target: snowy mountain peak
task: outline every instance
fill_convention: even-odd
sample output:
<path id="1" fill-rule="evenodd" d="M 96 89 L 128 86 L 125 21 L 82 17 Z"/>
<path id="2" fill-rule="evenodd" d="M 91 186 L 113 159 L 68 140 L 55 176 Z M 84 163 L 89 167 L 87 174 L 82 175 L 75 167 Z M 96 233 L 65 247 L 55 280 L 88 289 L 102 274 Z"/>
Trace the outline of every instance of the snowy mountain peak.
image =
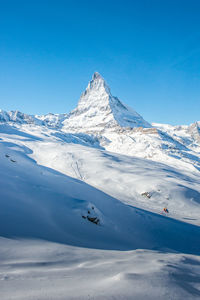
<path id="1" fill-rule="evenodd" d="M 97 72 L 95 72 L 92 77 L 92 79 L 89 83 L 85 91 L 83 92 L 82 96 L 83 96 L 87 94 L 91 91 L 99 91 L 104 92 L 108 94 L 110 94 L 110 90 L 103 77 Z"/>
<path id="2" fill-rule="evenodd" d="M 99 74 L 101 73 L 95 72 L 94 73 L 92 79 L 93 80 L 103 79 L 101 75 Z"/>
<path id="3" fill-rule="evenodd" d="M 149 123 L 144 120 L 139 114 L 125 105 L 116 97 L 112 96 L 110 89 L 101 75 L 97 72 L 95 72 L 85 91 L 82 94 L 78 103 L 78 105 L 69 115 L 63 123 L 65 131 L 86 132 L 94 132 L 99 133 L 108 129 L 114 131 L 112 130 L 120 129 L 120 127 L 126 127 L 130 128 L 141 127 L 149 128 L 152 127 Z"/>

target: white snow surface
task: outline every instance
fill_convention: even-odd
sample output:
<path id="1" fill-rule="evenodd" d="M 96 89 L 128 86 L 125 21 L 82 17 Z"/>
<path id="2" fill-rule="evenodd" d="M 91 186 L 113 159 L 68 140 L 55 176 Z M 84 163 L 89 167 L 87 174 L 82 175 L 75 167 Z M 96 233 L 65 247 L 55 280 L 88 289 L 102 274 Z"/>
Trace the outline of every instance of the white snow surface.
<path id="1" fill-rule="evenodd" d="M 75 299 L 114 299 L 118 300 L 131 299 L 142 300 L 147 299 L 151 300 L 160 299 L 166 300 L 199 299 L 200 294 L 199 290 L 200 286 L 200 260 L 198 256 L 174 253 L 164 253 L 157 251 L 141 250 L 141 249 L 129 251 L 112 251 L 98 250 L 76 247 L 41 241 L 31 240 L 16 240 L 0 239 L 0 287 L 1 299 L 18 300 L 45 300 L 54 299 L 58 300 Z"/>
<path id="2" fill-rule="evenodd" d="M 200 172 L 200 121 L 190 125 L 174 126 L 163 124 L 150 124 L 111 95 L 109 88 L 101 76 L 97 72 L 83 94 L 76 109 L 68 115 L 49 114 L 45 116 L 30 116 L 17 111 L 7 112 L 0 110 L 0 300 L 71 299 L 199 299 L 200 295 Z M 164 207 L 168 208 L 169 214 L 163 212 Z"/>
<path id="3" fill-rule="evenodd" d="M 165 164 L 139 158 L 112 153 L 104 150 L 92 136 L 73 134 L 65 134 L 52 129 L 31 124 L 14 125 L 2 124 L 0 128 L 1 135 L 0 146 L 0 189 L 1 193 L 0 202 L 0 275 L 0 297 L 5 300 L 18 299 L 143 299 L 198 299 L 200 294 L 200 268 L 199 253 L 200 249 L 199 208 L 200 191 L 199 186 L 199 171 L 173 168 Z M 88 220 L 88 216 L 98 218 L 101 222 L 97 225 Z M 164 215 L 162 211 L 164 206 L 168 207 L 170 215 Z M 149 192 L 151 199 L 141 195 L 145 192 Z"/>

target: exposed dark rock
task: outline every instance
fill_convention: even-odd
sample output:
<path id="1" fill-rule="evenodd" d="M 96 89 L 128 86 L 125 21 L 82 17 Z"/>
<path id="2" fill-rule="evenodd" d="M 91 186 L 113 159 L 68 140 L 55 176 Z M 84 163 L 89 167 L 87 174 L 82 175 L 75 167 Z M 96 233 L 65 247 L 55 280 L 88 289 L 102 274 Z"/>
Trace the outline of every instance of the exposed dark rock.
<path id="1" fill-rule="evenodd" d="M 99 224 L 100 220 L 96 217 L 91 217 L 87 216 L 87 219 L 91 222 L 97 224 L 95 225 Z"/>
<path id="2" fill-rule="evenodd" d="M 141 195 L 150 199 L 151 197 L 150 193 L 149 192 L 145 192 L 141 194 Z"/>

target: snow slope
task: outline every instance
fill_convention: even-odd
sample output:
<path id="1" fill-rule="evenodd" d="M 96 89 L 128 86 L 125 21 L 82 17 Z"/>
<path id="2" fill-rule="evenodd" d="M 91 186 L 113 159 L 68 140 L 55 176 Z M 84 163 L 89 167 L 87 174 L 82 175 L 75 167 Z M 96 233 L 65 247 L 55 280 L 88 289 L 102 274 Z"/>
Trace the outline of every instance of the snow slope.
<path id="1" fill-rule="evenodd" d="M 164 206 L 169 207 L 171 217 L 177 219 L 195 224 L 199 224 L 200 206 L 199 208 L 200 188 L 200 174 L 196 169 L 184 168 L 178 165 L 173 167 L 167 165 L 167 159 L 165 163 L 160 163 L 135 157 L 125 156 L 118 154 L 105 151 L 100 145 L 98 139 L 84 134 L 71 134 L 45 127 L 37 126 L 32 124 L 28 125 L 13 126 L 2 124 L 0 127 L 1 138 L 7 143 L 14 143 L 19 146 L 29 149 L 29 156 L 39 164 L 53 169 L 66 175 L 83 181 L 118 199 L 124 203 L 153 212 L 161 213 Z M 151 199 L 141 195 L 145 192 L 151 193 Z"/>
<path id="2" fill-rule="evenodd" d="M 58 300 L 75 299 L 96 299 L 100 300 L 107 299 L 128 300 L 133 299 L 142 300 L 146 299 L 151 300 L 159 299 L 166 300 L 199 299 L 200 293 L 200 261 L 199 256 L 143 250 L 127 251 L 110 251 L 82 248 L 41 241 L 25 240 L 14 240 L 0 239 L 0 291 L 1 299 L 8 300 L 45 300 L 54 299 Z"/>
<path id="3" fill-rule="evenodd" d="M 0 110 L 0 298 L 4 300 L 19 299 L 33 300 L 42 299 L 199 299 L 200 295 L 200 226 L 200 144 L 199 140 L 200 126 L 199 121 L 189 126 L 173 126 L 161 124 L 150 124 L 134 111 L 128 108 L 112 95 L 108 86 L 99 74 L 95 73 L 92 80 L 83 94 L 76 109 L 68 115 L 49 114 L 45 116 L 30 116 L 17 111 L 7 112 Z M 168 207 L 169 214 L 163 213 L 163 207 Z"/>
<path id="4" fill-rule="evenodd" d="M 157 188 L 167 184 L 166 188 L 177 189 L 179 184 L 185 184 L 184 188 L 190 190 L 187 184 L 197 188 L 198 174 L 178 172 L 165 165 L 136 158 L 127 157 L 107 152 L 89 139 L 86 144 L 86 136 L 71 136 L 71 140 L 56 136 L 54 130 L 45 128 L 41 131 L 41 127 L 31 124 L 17 128 L 10 125 L 1 125 L 0 156 L 0 270 L 0 298 L 6 300 L 88 299 L 198 299 L 200 294 L 200 266 L 199 253 L 200 227 L 190 224 L 194 220 L 187 220 L 187 223 L 176 220 L 169 217 L 139 209 L 123 200 L 123 192 L 127 200 L 122 180 L 124 175 L 124 182 L 131 176 L 126 188 L 131 189 L 131 182 L 143 191 L 153 183 Z M 70 170 L 74 169 L 74 175 L 89 175 L 95 185 L 101 184 L 103 189 L 112 190 L 120 200 L 105 193 L 85 183 L 87 177 L 82 177 L 82 181 L 55 171 L 56 165 Z M 38 164 L 33 157 L 39 161 L 39 154 L 41 159 L 46 157 L 49 162 L 54 163 L 54 168 L 48 168 Z M 97 225 L 81 216 L 97 216 L 101 222 Z M 188 209 L 193 216 L 197 217 L 192 207 L 193 202 L 188 201 Z M 147 200 L 138 195 L 137 201 L 147 201 L 150 208 L 152 199 Z M 147 183 L 148 172 L 152 172 L 151 183 Z M 120 195 L 120 181 L 123 185 Z M 198 200 L 195 209 L 199 209 Z M 163 181 L 166 176 L 170 181 Z M 73 162 L 72 169 L 68 165 Z M 70 155 L 74 158 L 69 160 Z M 109 182 L 109 178 L 114 180 Z M 183 202 L 187 202 L 187 197 Z"/>
<path id="5" fill-rule="evenodd" d="M 54 170 L 40 166 L 30 157 L 32 149 L 22 144 L 26 140 L 32 140 L 33 136 L 27 134 L 23 138 L 19 136 L 20 142 L 1 141 L 0 146 L 1 157 L 0 161 L 1 165 L 0 176 L 1 201 L 0 220 L 0 235 L 6 237 L 26 237 L 37 238 L 79 246 L 107 249 L 134 249 L 138 248 L 153 249 L 169 249 L 189 253 L 195 253 L 199 251 L 199 246 L 197 242 L 200 237 L 200 231 L 198 227 L 168 218 L 130 206 L 94 188 L 82 181 L 80 181 L 59 173 Z M 100 225 L 94 224 L 83 218 L 89 216 L 96 217 L 100 220 Z M 187 245 L 186 240 L 192 241 Z"/>

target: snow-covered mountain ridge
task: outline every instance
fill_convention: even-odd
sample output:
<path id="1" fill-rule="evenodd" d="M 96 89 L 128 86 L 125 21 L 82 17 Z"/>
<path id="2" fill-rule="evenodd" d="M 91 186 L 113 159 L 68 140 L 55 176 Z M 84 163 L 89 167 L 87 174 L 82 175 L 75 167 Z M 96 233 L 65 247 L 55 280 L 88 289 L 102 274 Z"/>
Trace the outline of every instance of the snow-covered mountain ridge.
<path id="1" fill-rule="evenodd" d="M 56 128 L 60 128 L 62 121 L 66 118 L 67 114 L 54 114 L 50 113 L 46 115 L 29 115 L 21 112 L 17 110 L 15 111 L 11 111 L 7 112 L 1 109 L 0 110 L 0 123 L 7 123 L 26 124 L 31 124 Z"/>
<path id="2" fill-rule="evenodd" d="M 58 136 L 58 134 L 64 138 L 70 134 L 84 134 L 90 138 L 97 140 L 100 146 L 109 151 L 127 155 L 134 156 L 168 163 L 175 166 L 200 169 L 200 122 L 196 122 L 190 125 L 173 126 L 153 123 L 152 125 L 146 121 L 136 112 L 125 105 L 116 97 L 112 96 L 110 89 L 99 73 L 95 72 L 85 91 L 82 94 L 76 108 L 70 114 L 52 114 L 31 116 L 17 111 L 7 112 L 0 110 L 0 123 L 12 124 L 16 126 L 36 126 L 44 131 L 46 127 L 56 131 Z"/>

